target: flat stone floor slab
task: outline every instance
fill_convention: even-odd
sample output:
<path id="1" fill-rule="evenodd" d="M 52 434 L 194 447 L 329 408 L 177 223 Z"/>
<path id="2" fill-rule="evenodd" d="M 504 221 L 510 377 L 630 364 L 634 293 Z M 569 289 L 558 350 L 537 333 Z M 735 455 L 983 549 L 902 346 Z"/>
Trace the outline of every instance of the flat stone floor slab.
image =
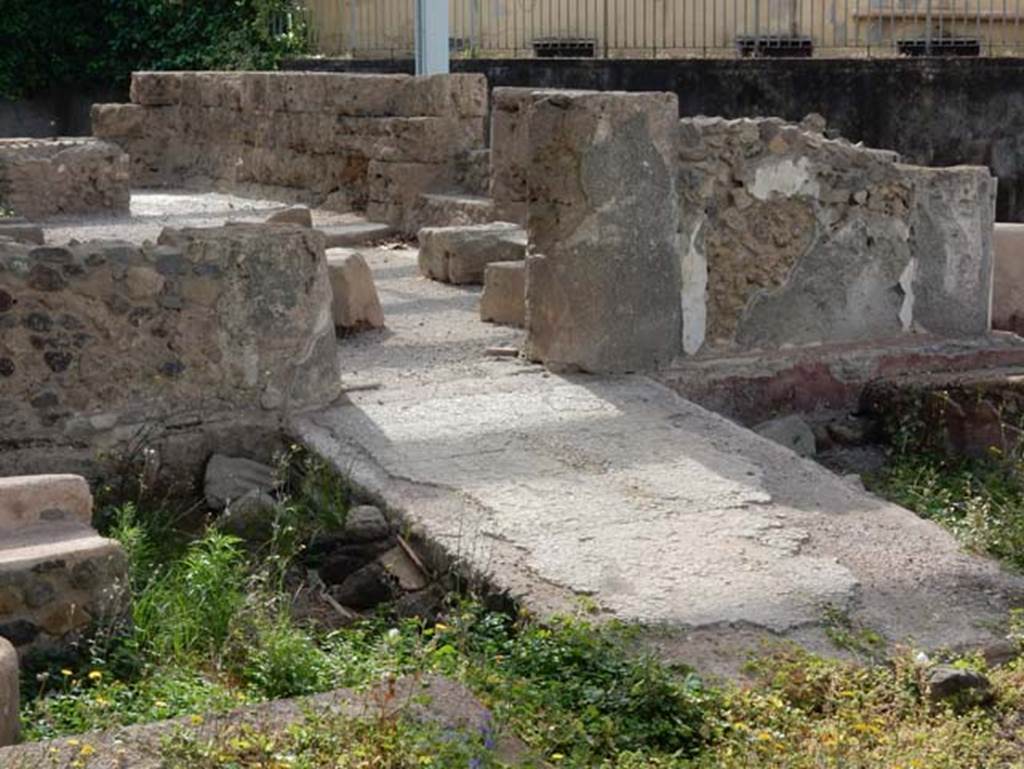
<path id="1" fill-rule="evenodd" d="M 582 597 L 604 616 L 643 623 L 662 653 L 710 672 L 730 674 L 764 638 L 792 638 L 820 652 L 834 652 L 822 620 L 829 606 L 894 643 L 908 642 L 926 649 L 996 644 L 1010 607 L 1024 599 L 1024 582 L 987 559 L 966 555 L 944 530 L 690 402 L 653 380 L 639 376 L 608 378 L 555 376 L 520 360 L 489 356 L 487 348 L 520 344 L 521 331 L 481 323 L 477 317 L 478 290 L 438 284 L 418 277 L 413 249 L 366 251 L 384 307 L 388 329 L 342 340 L 340 352 L 350 392 L 342 404 L 295 420 L 292 431 L 406 518 L 416 530 L 541 614 L 579 610 Z"/>
<path id="2" fill-rule="evenodd" d="M 277 201 L 253 199 L 225 193 L 184 190 L 163 189 L 159 190 L 132 190 L 130 217 L 70 216 L 48 219 L 43 227 L 48 244 L 63 244 L 72 239 L 80 240 L 109 239 L 141 243 L 146 240 L 155 241 L 164 227 L 214 227 L 224 225 L 227 221 L 250 222 L 263 222 L 270 214 L 285 208 L 288 204 Z M 365 223 L 365 219 L 355 214 L 343 214 L 313 209 L 314 227 Z"/>

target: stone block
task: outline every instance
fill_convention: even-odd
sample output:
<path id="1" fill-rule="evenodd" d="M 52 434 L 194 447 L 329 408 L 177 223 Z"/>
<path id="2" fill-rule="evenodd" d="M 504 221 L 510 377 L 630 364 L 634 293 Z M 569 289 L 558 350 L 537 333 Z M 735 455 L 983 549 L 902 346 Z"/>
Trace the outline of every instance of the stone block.
<path id="1" fill-rule="evenodd" d="M 20 688 L 19 663 L 17 652 L 11 643 L 0 636 L 0 747 L 12 745 L 17 742 L 20 724 L 19 719 Z"/>
<path id="2" fill-rule="evenodd" d="M 992 326 L 996 329 L 1010 331 L 1024 336 L 1024 224 L 1014 223 L 996 223 L 993 237 L 994 249 L 993 308 Z"/>
<path id="3" fill-rule="evenodd" d="M 933 335 L 947 337 L 967 337 L 983 335 L 990 331 L 994 265 L 993 246 L 997 181 L 987 168 L 979 166 L 924 168 L 899 165 L 898 169 L 910 177 L 915 193 L 910 213 L 911 251 L 913 263 L 912 305 L 904 304 L 913 326 Z"/>
<path id="4" fill-rule="evenodd" d="M 38 245 L 43 245 L 45 241 L 44 231 L 41 227 L 25 222 L 10 222 L 0 218 L 0 238 L 7 238 L 14 241 L 22 243 Z"/>
<path id="5" fill-rule="evenodd" d="M 480 225 L 495 221 L 494 202 L 488 198 L 458 193 L 427 193 L 419 196 L 411 208 L 406 211 L 403 229 L 410 234 L 415 233 L 425 227 L 439 227 Z"/>
<path id="6" fill-rule="evenodd" d="M 389 225 L 375 222 L 322 226 L 317 229 L 325 235 L 326 249 L 358 247 L 371 244 L 393 238 L 396 234 L 395 229 Z"/>
<path id="7" fill-rule="evenodd" d="M 485 76 L 478 74 L 443 74 L 412 78 L 402 82 L 390 106 L 393 114 L 400 116 L 431 116 L 486 117 L 488 112 L 488 84 Z"/>
<path id="8" fill-rule="evenodd" d="M 536 95 L 544 92 L 529 88 L 500 87 L 493 90 L 490 136 L 491 160 L 489 196 L 494 200 L 497 216 L 504 220 L 525 223 L 528 192 L 527 182 L 530 154 L 528 114 Z"/>
<path id="9" fill-rule="evenodd" d="M 137 104 L 94 104 L 91 109 L 91 123 L 93 136 L 98 138 L 115 140 L 126 137 L 133 137 L 142 136 L 144 129 L 144 117 L 146 113 L 145 107 Z"/>
<path id="10" fill-rule="evenodd" d="M 8 530 L 36 524 L 65 521 L 88 525 L 92 522 L 93 499 L 87 482 L 78 475 L 39 475 L 0 478 L 0 530 Z"/>
<path id="11" fill-rule="evenodd" d="M 266 220 L 267 224 L 288 225 L 299 226 L 307 229 L 312 228 L 312 215 L 310 209 L 306 206 L 292 206 L 270 215 Z"/>
<path id="12" fill-rule="evenodd" d="M 145 106 L 162 106 L 180 104 L 182 95 L 182 72 L 134 72 L 132 76 L 130 88 L 130 98 L 132 103 Z"/>
<path id="13" fill-rule="evenodd" d="M 524 261 L 490 263 L 485 269 L 484 288 L 481 298 L 480 309 L 481 321 L 510 325 L 521 327 L 525 325 L 525 286 L 526 266 Z"/>
<path id="14" fill-rule="evenodd" d="M 336 114 L 344 116 L 391 116 L 399 114 L 396 110 L 396 101 L 414 78 L 407 75 L 353 74 L 336 74 L 329 78 L 327 84 L 327 95 L 328 103 Z"/>
<path id="15" fill-rule="evenodd" d="M 372 272 L 361 254 L 343 249 L 327 253 L 328 266 L 333 296 L 333 315 L 335 328 L 353 330 L 372 328 L 383 328 L 385 321 L 384 316 L 375 285 Z"/>
<path id="16" fill-rule="evenodd" d="M 543 96 L 530 108 L 529 221 L 530 254 L 526 267 L 527 356 L 553 367 L 598 372 L 642 371 L 670 364 L 681 349 L 680 266 L 677 250 L 679 215 L 676 193 L 676 135 L 678 131 L 678 100 L 673 94 L 563 92 Z"/>
<path id="17" fill-rule="evenodd" d="M 526 232 L 514 223 L 494 222 L 489 224 L 445 227 L 430 227 L 421 229 L 418 235 L 420 249 L 419 254 L 419 263 L 421 274 L 435 280 L 457 284 L 480 284 L 484 282 L 484 271 L 488 264 L 495 262 L 506 262 L 526 259 Z"/>
<path id="18" fill-rule="evenodd" d="M 67 642 L 99 621 L 118 618 L 127 607 L 127 559 L 119 543 L 99 536 L 89 527 L 75 522 L 58 522 L 31 526 L 5 534 L 0 554 L 0 636 L 7 638 L 21 653 L 31 650 L 55 650 L 66 647 Z"/>
<path id="19" fill-rule="evenodd" d="M 204 493 L 207 504 L 214 510 L 224 509 L 234 500 L 239 499 L 253 491 L 266 493 L 274 489 L 277 484 L 275 479 L 274 468 L 251 459 L 214 454 L 207 463 L 204 478 Z"/>

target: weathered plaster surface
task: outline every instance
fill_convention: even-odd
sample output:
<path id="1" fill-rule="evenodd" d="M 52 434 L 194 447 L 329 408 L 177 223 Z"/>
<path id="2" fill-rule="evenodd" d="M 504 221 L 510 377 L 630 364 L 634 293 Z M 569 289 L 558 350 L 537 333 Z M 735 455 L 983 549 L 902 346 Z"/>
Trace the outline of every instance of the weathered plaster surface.
<path id="1" fill-rule="evenodd" d="M 863 148 L 775 118 L 734 120 L 695 118 L 681 121 L 679 134 L 681 219 L 680 256 L 684 272 L 695 282 L 682 286 L 684 352 L 709 354 L 810 344 L 879 340 L 918 332 L 953 337 L 983 334 L 989 330 L 995 181 L 983 167 L 931 169 L 899 164 L 894 153 Z M 701 298 L 702 271 L 694 267 L 706 264 L 707 286 Z"/>

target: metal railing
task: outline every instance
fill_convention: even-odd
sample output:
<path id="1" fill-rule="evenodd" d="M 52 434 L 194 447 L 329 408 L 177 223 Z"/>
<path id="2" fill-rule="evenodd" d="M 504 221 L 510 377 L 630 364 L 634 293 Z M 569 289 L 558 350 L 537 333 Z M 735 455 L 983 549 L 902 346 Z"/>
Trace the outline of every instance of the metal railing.
<path id="1" fill-rule="evenodd" d="M 452 56 L 477 57 L 567 56 L 672 58 L 677 57 L 960 55 L 1019 55 L 1024 53 L 1023 0 L 449 0 Z M 414 0 L 306 0 L 311 15 L 313 40 L 321 54 L 358 57 L 409 57 L 413 49 Z"/>

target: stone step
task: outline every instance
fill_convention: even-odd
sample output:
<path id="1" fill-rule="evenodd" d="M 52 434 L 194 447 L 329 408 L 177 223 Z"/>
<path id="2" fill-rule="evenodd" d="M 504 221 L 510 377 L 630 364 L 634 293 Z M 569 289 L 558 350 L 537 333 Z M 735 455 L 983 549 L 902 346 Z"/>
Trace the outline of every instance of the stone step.
<path id="1" fill-rule="evenodd" d="M 21 529 L 6 537 L 0 550 L 0 633 L 23 652 L 29 649 L 56 647 L 70 633 L 83 630 L 102 618 L 116 615 L 123 610 L 127 597 L 127 566 L 125 554 L 118 542 L 100 536 L 88 526 L 72 522 L 39 524 Z"/>
<path id="2" fill-rule="evenodd" d="M 18 242 L 37 245 L 43 245 L 45 240 L 43 229 L 37 225 L 34 225 L 24 221 L 14 221 L 10 219 L 0 219 L 0 238 L 8 238 Z"/>
<path id="3" fill-rule="evenodd" d="M 526 258 L 527 235 L 524 229 L 515 224 L 503 222 L 480 224 L 422 228 L 419 233 L 420 254 L 419 261 L 420 271 L 425 277 L 458 285 L 483 283 L 485 267 L 494 262 L 522 261 Z"/>
<path id="4" fill-rule="evenodd" d="M 491 222 L 495 218 L 493 201 L 488 197 L 459 193 L 449 193 L 443 194 L 433 193 L 421 195 L 413 211 L 411 232 L 415 232 L 424 227 L 464 226 Z"/>
<path id="5" fill-rule="evenodd" d="M 326 236 L 326 248 L 349 248 L 363 246 L 395 237 L 398 233 L 393 227 L 385 223 L 369 222 L 361 222 L 357 223 L 323 226 L 315 228 Z"/>
<path id="6" fill-rule="evenodd" d="M 86 525 L 90 524 L 92 511 L 92 499 L 89 486 L 82 477 L 71 475 L 40 475 L 0 478 L 0 530 L 15 529 L 44 522 L 73 521 Z M 0 539 L 0 547 L 6 547 L 7 537 Z"/>
<path id="7" fill-rule="evenodd" d="M 526 261 L 491 262 L 485 269 L 483 292 L 481 296 L 480 309 L 481 321 L 510 325 L 521 327 L 525 326 L 525 285 Z"/>

